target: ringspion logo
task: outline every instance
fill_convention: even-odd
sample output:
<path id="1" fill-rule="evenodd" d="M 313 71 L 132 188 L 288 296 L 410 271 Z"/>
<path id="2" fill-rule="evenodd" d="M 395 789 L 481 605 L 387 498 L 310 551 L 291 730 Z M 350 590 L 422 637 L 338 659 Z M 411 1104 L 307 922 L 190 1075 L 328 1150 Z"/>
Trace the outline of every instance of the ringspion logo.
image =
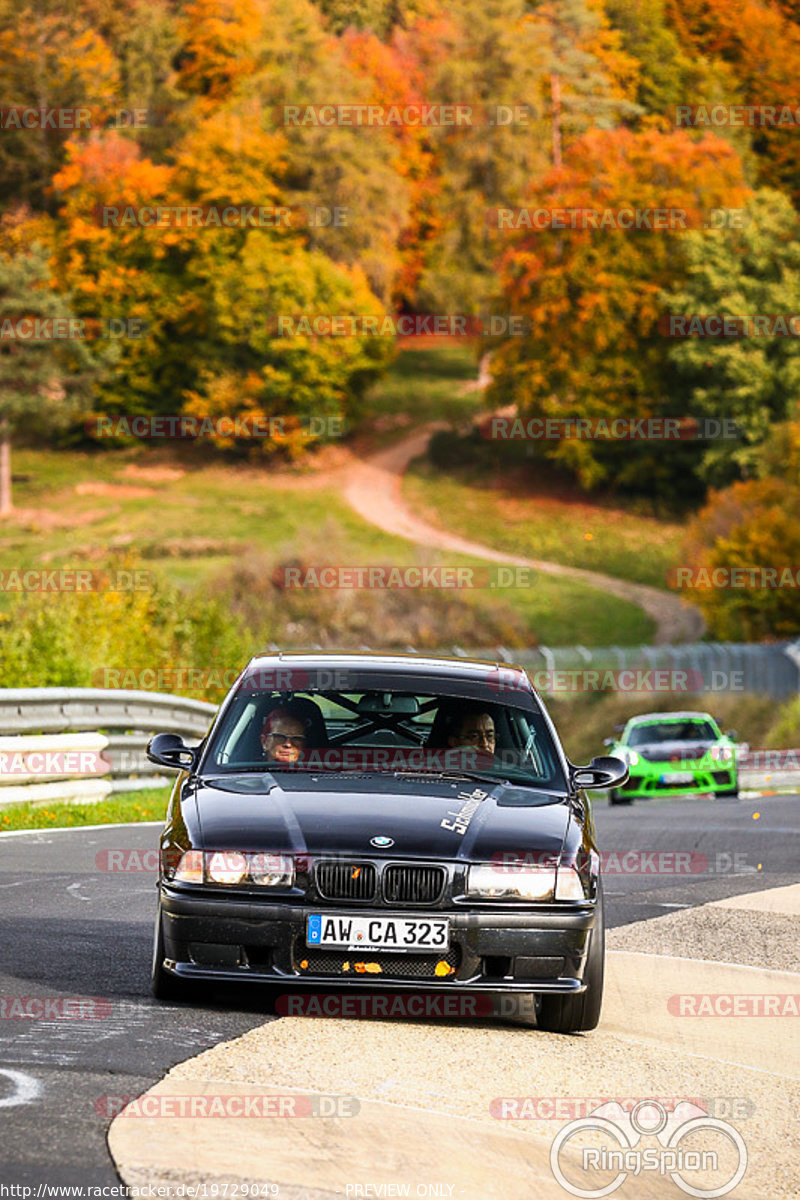
<path id="1" fill-rule="evenodd" d="M 652 1174 L 667 1176 L 688 1195 L 709 1200 L 729 1194 L 741 1181 L 747 1169 L 748 1157 L 744 1140 L 734 1125 L 707 1114 L 699 1105 L 684 1100 L 670 1111 L 657 1100 L 643 1100 L 628 1113 L 616 1102 L 602 1104 L 589 1115 L 571 1122 L 558 1133 L 551 1146 L 550 1165 L 555 1179 L 570 1195 L 588 1200 L 613 1194 L 629 1177 Z M 561 1163 L 562 1152 L 569 1146 L 573 1153 L 580 1153 L 580 1167 L 570 1166 L 570 1179 Z M 660 1147 L 638 1148 L 643 1137 L 656 1137 Z M 588 1186 L 581 1186 L 574 1180 L 579 1169 Z M 613 1172 L 617 1173 L 609 1183 L 606 1177 Z M 698 1150 L 695 1135 L 701 1135 Z M 589 1141 L 588 1145 L 579 1141 L 583 1137 Z M 599 1178 L 592 1172 L 602 1172 Z"/>

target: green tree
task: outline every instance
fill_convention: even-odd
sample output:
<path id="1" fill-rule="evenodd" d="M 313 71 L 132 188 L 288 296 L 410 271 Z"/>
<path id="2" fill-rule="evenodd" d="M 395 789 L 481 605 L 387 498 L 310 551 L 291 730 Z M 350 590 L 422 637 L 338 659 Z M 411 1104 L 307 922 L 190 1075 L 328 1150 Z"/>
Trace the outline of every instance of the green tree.
<path id="1" fill-rule="evenodd" d="M 440 7 L 436 0 L 315 0 L 317 6 L 325 16 L 328 27 L 338 35 L 348 29 L 370 30 L 381 37 L 386 37 L 395 26 L 406 27 L 413 25 L 417 18 L 429 15 Z"/>
<path id="2" fill-rule="evenodd" d="M 11 483 L 11 440 L 15 432 L 53 430 L 68 421 L 99 367 L 83 340 L 63 336 L 76 330 L 68 300 L 50 288 L 46 251 L 35 244 L 29 251 L 10 258 L 0 258 L 0 516 L 8 516 L 12 510 Z"/>
<path id="3" fill-rule="evenodd" d="M 195 275 L 198 291 L 207 296 L 211 317 L 202 352 L 203 371 L 199 386 L 188 393 L 186 411 L 201 417 L 244 415 L 261 418 L 277 417 L 295 419 L 298 426 L 310 418 L 347 417 L 367 385 L 375 380 L 393 352 L 393 339 L 370 336 L 315 336 L 295 333 L 298 317 L 326 314 L 381 314 L 381 306 L 370 290 L 362 272 L 332 263 L 324 254 L 268 238 L 259 231 L 249 233 L 239 253 L 208 256 L 201 266 L 208 276 Z M 293 450 L 281 437 L 260 440 L 260 449 L 270 454 L 278 445 Z M 288 332 L 278 325 L 277 317 L 290 317 Z M 298 450 L 305 440 L 298 429 Z M 283 432 L 291 438 L 292 424 Z M 199 273 L 201 263 L 192 264 Z"/>
<path id="4" fill-rule="evenodd" d="M 714 339 L 693 336 L 671 342 L 664 371 L 664 384 L 693 416 L 734 419 L 741 435 L 740 439 L 711 441 L 700 460 L 699 473 L 706 484 L 720 486 L 736 478 L 757 474 L 762 447 L 775 423 L 790 420 L 800 396 L 800 340 L 795 336 L 757 336 L 752 329 L 746 336 Z M 724 230 L 712 236 L 701 233 L 686 234 L 683 245 L 686 262 L 685 281 L 661 295 L 665 314 L 679 314 L 788 317 L 800 312 L 800 241 L 796 236 L 796 213 L 785 195 L 765 188 L 755 193 L 744 210 L 743 228 Z"/>
<path id="5" fill-rule="evenodd" d="M 397 10 L 400 6 L 393 0 L 317 0 L 317 5 L 324 15 L 328 26 L 334 33 L 340 34 L 349 28 L 372 31 L 382 38 L 388 33 L 397 19 Z"/>
<path id="6" fill-rule="evenodd" d="M 635 99 L 644 111 L 646 121 L 656 119 L 667 129 L 675 122 L 674 105 L 691 103 L 698 105 L 715 103 L 723 95 L 730 104 L 741 99 L 736 77 L 728 64 L 688 50 L 668 20 L 665 0 L 605 0 L 605 8 L 613 28 L 620 33 L 623 49 L 637 60 L 640 67 Z M 735 145 L 740 153 L 744 153 L 749 145 L 748 133 L 735 127 L 723 128 L 717 132 Z"/>

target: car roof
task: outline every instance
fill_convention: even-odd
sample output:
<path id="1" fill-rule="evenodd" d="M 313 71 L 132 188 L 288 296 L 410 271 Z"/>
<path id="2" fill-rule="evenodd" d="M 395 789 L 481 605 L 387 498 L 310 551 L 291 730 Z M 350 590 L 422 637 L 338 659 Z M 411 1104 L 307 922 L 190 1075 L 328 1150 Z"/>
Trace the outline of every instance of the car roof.
<path id="1" fill-rule="evenodd" d="M 663 721 L 675 720 L 696 719 L 709 720 L 714 721 L 713 716 L 709 712 L 689 711 L 669 711 L 659 713 L 641 714 L 630 718 L 628 723 Z"/>
<path id="2" fill-rule="evenodd" d="M 369 672 L 390 670 L 393 674 L 424 675 L 460 679 L 469 678 L 477 682 L 486 682 L 496 676 L 498 671 L 519 676 L 519 683 L 514 685 L 535 693 L 524 669 L 514 664 L 485 660 L 440 656 L 436 657 L 413 654 L 369 652 L 309 652 L 280 652 L 255 655 L 247 664 L 246 671 L 265 670 L 279 666 L 303 669 L 338 668 Z"/>

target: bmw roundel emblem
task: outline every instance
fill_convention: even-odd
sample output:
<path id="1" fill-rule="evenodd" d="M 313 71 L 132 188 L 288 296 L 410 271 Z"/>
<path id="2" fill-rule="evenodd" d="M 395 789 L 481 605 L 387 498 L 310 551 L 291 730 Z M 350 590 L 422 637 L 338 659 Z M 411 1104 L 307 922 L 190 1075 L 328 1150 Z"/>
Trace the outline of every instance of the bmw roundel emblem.
<path id="1" fill-rule="evenodd" d="M 385 848 L 394 845 L 394 839 L 384 836 L 377 836 L 370 839 L 370 844 L 376 847 Z"/>

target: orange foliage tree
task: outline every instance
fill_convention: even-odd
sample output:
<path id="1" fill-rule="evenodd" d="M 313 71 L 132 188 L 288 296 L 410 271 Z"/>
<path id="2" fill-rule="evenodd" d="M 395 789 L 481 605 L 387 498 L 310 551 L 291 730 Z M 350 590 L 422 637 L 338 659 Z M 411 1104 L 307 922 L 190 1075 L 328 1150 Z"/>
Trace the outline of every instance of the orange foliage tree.
<path id="1" fill-rule="evenodd" d="M 771 0 L 667 0 L 668 17 L 686 47 L 694 53 L 728 64 L 741 88 L 743 102 L 757 106 L 787 106 L 794 112 L 797 108 L 797 81 L 800 76 L 800 27 L 790 14 Z M 790 124 L 776 127 L 751 128 L 751 143 L 759 161 L 759 182 L 782 188 L 792 193 L 796 206 L 800 201 L 800 148 L 797 125 Z M 716 97 L 718 103 L 728 103 L 740 97 Z"/>
<path id="2" fill-rule="evenodd" d="M 685 562 L 695 573 L 691 578 L 700 585 L 685 594 L 703 611 L 711 634 L 721 640 L 753 640 L 796 637 L 800 630 L 800 488 L 775 477 L 736 483 L 721 492 L 711 492 L 708 502 L 688 528 Z M 777 574 L 770 579 L 775 586 L 757 586 L 766 581 L 760 573 L 749 574 L 749 568 L 774 568 Z M 736 568 L 744 568 L 738 580 L 727 573 Z M 739 582 L 744 586 L 714 586 L 728 581 Z M 724 573 L 713 574 L 720 567 Z"/>
<path id="3" fill-rule="evenodd" d="M 553 170 L 531 189 L 525 209 L 511 220 L 523 228 L 495 232 L 505 310 L 528 321 L 524 335 L 507 338 L 493 356 L 490 401 L 498 405 L 513 402 L 524 416 L 609 418 L 675 415 L 663 378 L 665 342 L 656 328 L 662 309 L 660 294 L 682 271 L 680 216 L 667 228 L 580 228 L 585 218 L 561 218 L 567 228 L 524 228 L 524 213 L 572 211 L 617 214 L 622 211 L 686 213 L 686 225 L 696 225 L 706 210 L 726 206 L 739 207 L 748 195 L 739 158 L 730 145 L 710 135 L 699 141 L 683 131 L 666 134 L 651 130 L 641 132 L 591 130 L 568 150 L 562 170 Z M 541 452 L 574 470 L 586 487 L 612 474 L 619 482 L 634 481 L 634 474 L 651 481 L 666 468 L 662 451 L 650 458 L 630 452 L 605 462 L 599 442 L 569 440 L 543 443 Z"/>

